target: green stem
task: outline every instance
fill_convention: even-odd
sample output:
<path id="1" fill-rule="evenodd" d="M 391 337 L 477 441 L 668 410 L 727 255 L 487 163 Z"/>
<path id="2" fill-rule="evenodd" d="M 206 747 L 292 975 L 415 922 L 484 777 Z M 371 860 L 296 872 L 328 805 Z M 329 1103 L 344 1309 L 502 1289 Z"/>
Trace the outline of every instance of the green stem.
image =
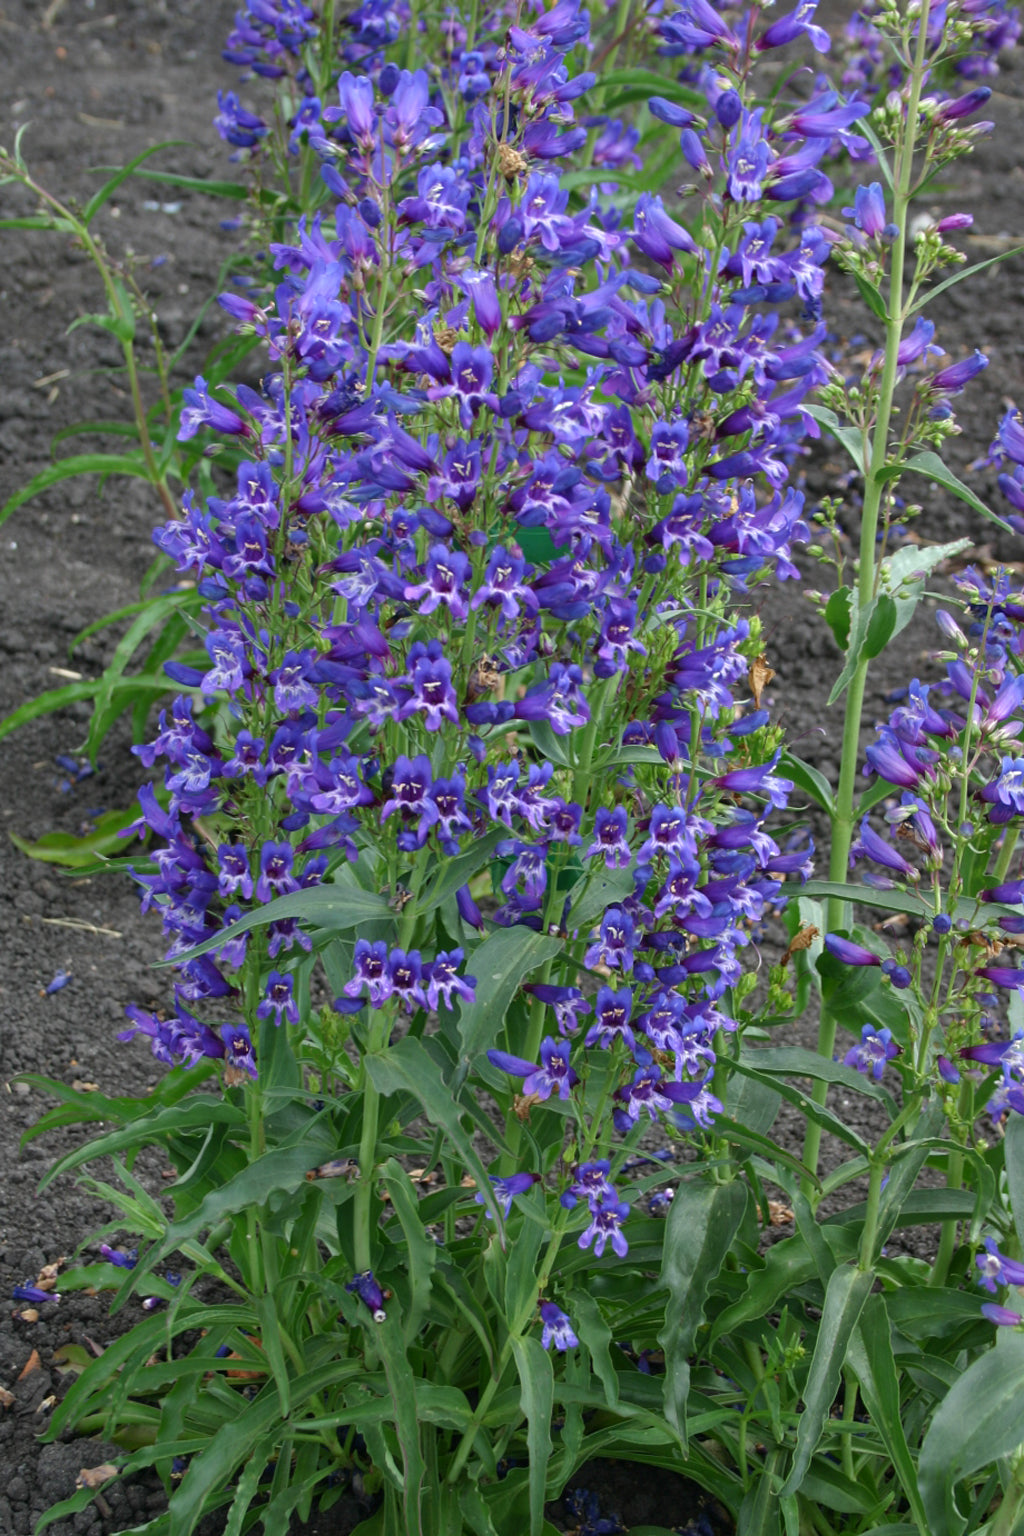
<path id="1" fill-rule="evenodd" d="M 889 457 L 889 440 L 898 368 L 898 351 L 905 321 L 904 282 L 907 248 L 909 207 L 914 186 L 914 154 L 926 52 L 930 0 L 924 0 L 918 20 L 918 40 L 904 127 L 896 156 L 893 220 L 899 231 L 892 247 L 884 361 L 869 463 L 866 469 L 861 528 L 857 599 L 862 613 L 874 597 L 876 586 L 876 540 L 883 497 L 888 483 L 883 476 Z M 840 778 L 832 824 L 830 880 L 846 882 L 855 815 L 855 792 L 861 721 L 869 661 L 866 657 L 859 662 L 846 694 Z M 820 1153 L 821 1127 L 808 1121 L 804 1144 L 805 1192 L 811 1200 Z M 822 1006 L 817 1049 L 825 1060 L 833 1058 L 838 1023 L 831 1010 Z M 850 903 L 831 897 L 826 911 L 829 931 L 849 925 Z M 829 1087 L 824 1081 L 813 1084 L 812 1102 L 824 1105 Z"/>
<path id="2" fill-rule="evenodd" d="M 885 1163 L 880 1157 L 872 1162 L 870 1170 L 867 1206 L 861 1237 L 858 1266 L 863 1271 L 868 1271 L 873 1267 L 879 1219 L 879 1214 L 882 1182 L 885 1174 Z"/>
<path id="3" fill-rule="evenodd" d="M 956 1244 L 957 1231 L 959 1223 L 955 1218 L 948 1218 L 943 1221 L 937 1254 L 928 1282 L 930 1286 L 939 1287 L 945 1285 Z M 963 1152 L 958 1149 L 949 1153 L 947 1165 L 947 1190 L 958 1190 L 962 1187 L 964 1166 Z"/>

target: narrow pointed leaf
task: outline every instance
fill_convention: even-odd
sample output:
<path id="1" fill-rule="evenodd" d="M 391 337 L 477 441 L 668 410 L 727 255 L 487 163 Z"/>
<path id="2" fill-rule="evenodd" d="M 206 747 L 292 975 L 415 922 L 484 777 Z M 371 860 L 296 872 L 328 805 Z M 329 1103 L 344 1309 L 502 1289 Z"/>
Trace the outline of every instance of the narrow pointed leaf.
<path id="1" fill-rule="evenodd" d="M 664 1394 L 666 1416 L 685 1447 L 687 1438 L 686 1416 L 690 1379 L 689 1357 L 703 1319 L 707 1295 L 720 1270 L 746 1209 L 747 1191 L 742 1183 L 715 1184 L 702 1180 L 679 1184 L 667 1217 L 661 1284 L 668 1289 L 670 1298 L 665 1325 L 657 1337 L 665 1353 L 666 1368 Z"/>
<path id="2" fill-rule="evenodd" d="M 829 1281 L 804 1394 L 804 1408 L 799 1418 L 792 1466 L 781 1492 L 782 1497 L 796 1493 L 801 1486 L 815 1450 L 820 1440 L 839 1386 L 850 1340 L 874 1281 L 873 1273 L 844 1264 L 834 1271 Z"/>

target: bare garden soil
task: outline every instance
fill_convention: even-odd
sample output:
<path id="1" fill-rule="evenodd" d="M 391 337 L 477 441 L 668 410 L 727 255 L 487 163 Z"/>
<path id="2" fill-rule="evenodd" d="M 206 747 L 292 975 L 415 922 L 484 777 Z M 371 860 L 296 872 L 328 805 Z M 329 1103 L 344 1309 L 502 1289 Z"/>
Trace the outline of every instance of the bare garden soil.
<path id="1" fill-rule="evenodd" d="M 78 1472 L 108 1460 L 117 1448 L 79 1439 L 40 1446 L 51 1406 L 71 1382 L 59 1353 L 71 1343 L 98 1350 L 133 1320 L 130 1309 L 111 1321 L 105 1299 L 73 1292 L 36 1310 L 8 1299 L 12 1288 L 85 1245 L 110 1212 L 69 1177 L 37 1194 L 43 1172 L 80 1132 L 57 1133 L 19 1148 L 20 1137 L 49 1106 L 44 1095 L 17 1079 L 24 1071 L 91 1085 L 111 1095 L 143 1093 L 159 1070 L 144 1049 L 116 1041 L 126 1002 L 158 1006 L 170 989 L 153 964 L 160 951 L 158 924 L 140 916 L 134 890 L 117 878 L 76 879 L 23 856 L 7 837 L 80 830 L 98 810 L 129 806 L 141 775 L 123 730 L 107 738 L 96 774 L 73 784 L 57 760 L 81 747 L 88 706 L 78 705 L 35 722 L 0 743 L 0 1385 L 12 1399 L 0 1412 L 0 1536 L 27 1536 L 42 1513 L 73 1491 Z M 224 177 L 227 157 L 210 124 L 217 88 L 233 85 L 219 52 L 231 22 L 232 0 L 63 0 L 4 0 L 0 15 L 0 141 L 10 147 L 18 125 L 31 122 L 23 147 L 39 181 L 60 195 L 84 200 L 100 183 L 88 168 L 122 163 L 157 141 L 187 140 L 159 163 L 192 176 Z M 32 500 L 0 529 L 0 717 L 73 673 L 98 675 L 119 631 L 106 632 L 68 653 L 69 640 L 93 620 L 134 600 L 151 557 L 150 531 L 160 517 L 157 499 L 141 481 L 79 479 Z M 129 416 L 116 342 L 90 327 L 64 334 L 76 316 L 102 307 L 95 272 L 82 257 L 51 237 L 17 232 L 0 236 L 0 504 L 49 462 L 53 433 L 83 419 Z M 168 343 L 179 343 L 239 236 L 220 227 L 224 204 L 130 180 L 103 213 L 99 227 L 113 252 L 132 249 Z M 1024 402 L 1024 259 L 1013 257 L 944 296 L 932 315 L 953 357 L 983 346 L 992 364 L 960 406 L 964 435 L 950 453 L 957 473 L 987 447 L 1006 398 Z M 840 721 L 826 707 L 837 652 L 796 582 L 763 601 L 775 698 L 799 752 L 834 779 L 838 766 Z M 932 199 L 935 211 L 969 210 L 977 222 L 965 245 L 974 260 L 996 254 L 1024 230 L 1024 99 L 1010 58 L 990 107 L 998 127 Z M 622 1465 L 586 1471 L 578 1481 L 601 1489 L 602 1509 L 634 1524 L 726 1529 L 681 1480 Z M 1024 546 L 922 482 L 920 536 L 927 542 L 970 535 L 976 560 L 1024 561 Z M 53 1528 L 54 1536 L 104 1535 L 134 1526 L 165 1505 L 159 1482 L 110 1483 L 92 1508 Z M 873 680 L 867 713 L 882 712 L 884 693 L 928 672 L 933 635 L 926 615 L 902 635 Z M 837 349 L 864 325 L 835 277 L 826 309 Z M 811 498 L 836 489 L 847 467 L 819 448 L 805 466 Z M 351 1493 L 310 1531 L 343 1536 L 367 1511 Z M 193 373 L 222 323 L 212 312 L 193 349 Z M 984 471 L 971 482 L 995 504 L 993 477 Z M 931 1234 L 918 1229 L 908 1237 L 926 1257 Z M 568 1530 L 575 1519 L 561 1503 L 550 1516 Z M 2 213 L 28 211 L 0 189 Z M 46 993 L 57 972 L 71 973 L 66 987 Z M 161 1169 L 144 1170 L 158 1190 Z M 851 1120 L 863 1109 L 842 1103 Z"/>

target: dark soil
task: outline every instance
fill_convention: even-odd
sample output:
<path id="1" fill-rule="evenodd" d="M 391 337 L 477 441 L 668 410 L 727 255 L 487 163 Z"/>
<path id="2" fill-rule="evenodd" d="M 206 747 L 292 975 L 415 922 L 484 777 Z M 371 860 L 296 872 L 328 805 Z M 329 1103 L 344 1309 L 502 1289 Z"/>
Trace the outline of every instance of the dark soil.
<path id="1" fill-rule="evenodd" d="M 158 1072 L 146 1051 L 116 1041 L 126 1002 L 155 1005 L 167 995 L 155 924 L 140 918 L 133 889 L 115 878 L 73 879 L 26 858 L 2 835 L 0 852 L 0 1296 L 88 1243 L 110 1210 L 68 1178 L 36 1193 L 47 1167 L 80 1133 L 54 1133 L 19 1150 L 20 1137 L 50 1104 L 45 1095 L 16 1078 L 25 1071 L 95 1085 L 107 1094 L 140 1093 Z M 66 0 L 45 8 L 35 0 L 6 0 L 0 15 L 0 139 L 10 147 L 17 125 L 31 122 L 23 147 L 38 180 L 61 196 L 85 199 L 100 183 L 91 166 L 119 164 L 163 139 L 187 139 L 161 163 L 195 176 L 224 176 L 227 158 L 210 125 L 217 88 L 232 85 L 218 53 L 231 22 L 233 0 Z M 68 642 L 84 625 L 134 600 L 151 556 L 150 532 L 161 512 L 143 482 L 79 479 L 31 501 L 0 530 L 0 717 L 74 673 L 97 676 L 111 648 L 103 634 L 68 655 Z M 0 299 L 6 300 L 0 344 L 0 503 L 47 464 L 53 433 L 85 418 L 128 417 L 115 342 L 90 328 L 64 333 L 76 316 L 103 306 L 90 264 L 53 237 L 17 232 L 0 236 Z M 116 1448 L 79 1440 L 40 1447 L 52 1400 L 69 1384 L 54 1355 L 67 1344 L 102 1345 L 133 1320 L 128 1313 L 109 1320 L 104 1299 L 69 1293 L 59 1303 L 32 1310 L 15 1304 L 0 1328 L 0 1382 L 14 1402 L 0 1413 L 0 1536 L 27 1536 L 41 1514 L 72 1491 L 79 1471 L 108 1460 Z M 223 205 L 133 180 L 120 189 L 98 224 L 112 251 L 133 250 L 169 343 L 179 342 L 237 237 L 219 228 Z M 129 806 L 140 776 L 124 733 L 108 737 L 96 775 L 68 788 L 56 758 L 80 748 L 88 707 L 79 705 L 39 720 L 0 743 L 0 828 L 31 839 L 54 829 L 75 832 L 95 809 Z M 1006 397 L 1023 400 L 1021 315 L 1024 260 L 1014 257 L 943 297 L 931 313 L 953 358 L 983 345 L 992 365 L 958 406 L 965 434 L 949 455 L 957 472 L 987 447 Z M 840 725 L 824 708 L 837 653 L 796 582 L 764 603 L 776 696 L 801 754 L 835 778 Z M 967 209 L 977 221 L 965 243 L 972 260 L 996 254 L 1024 222 L 1024 172 L 1018 162 L 1024 105 L 1011 58 L 990 106 L 998 131 L 955 171 L 956 190 L 935 194 L 934 210 Z M 702 1508 L 687 1485 L 636 1467 L 587 1468 L 577 1481 L 599 1490 L 604 1513 L 617 1510 L 626 1522 L 685 1526 Z M 1022 559 L 1024 542 L 1001 534 L 946 495 L 922 483 L 919 534 L 926 542 L 970 535 L 976 558 Z M 158 1483 L 110 1484 L 90 1510 L 52 1528 L 56 1536 L 124 1530 L 163 1506 Z M 903 634 L 873 678 L 867 713 L 882 713 L 884 694 L 913 676 L 932 676 L 925 653 L 934 640 L 925 617 Z M 865 329 L 863 312 L 846 304 L 839 280 L 826 313 L 840 342 Z M 818 449 L 807 462 L 814 495 L 833 490 L 847 469 Z M 365 1513 L 348 1500 L 314 1529 L 342 1536 Z M 59 971 L 71 972 L 70 984 L 47 996 L 45 989 Z M 195 357 L 197 367 L 218 322 L 211 316 Z M 973 483 L 994 502 L 993 476 L 982 473 Z M 23 203 L 2 192 L 2 213 L 27 211 Z M 573 1524 L 567 1505 L 550 1512 Z M 914 1234 L 924 1255 L 931 1237 Z"/>

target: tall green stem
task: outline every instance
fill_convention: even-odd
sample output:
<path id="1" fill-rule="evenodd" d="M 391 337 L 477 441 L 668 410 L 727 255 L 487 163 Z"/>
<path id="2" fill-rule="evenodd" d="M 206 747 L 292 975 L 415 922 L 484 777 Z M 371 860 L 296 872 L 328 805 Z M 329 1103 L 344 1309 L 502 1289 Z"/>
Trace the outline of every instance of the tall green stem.
<path id="1" fill-rule="evenodd" d="M 930 0 L 924 0 L 918 20 L 918 35 L 909 98 L 894 170 L 893 220 L 899 231 L 892 245 L 884 361 L 865 483 L 861 525 L 857 595 L 858 610 L 864 612 L 874 596 L 877 581 L 876 544 L 882 501 L 887 483 L 883 473 L 888 463 L 890 431 L 898 367 L 898 352 L 905 322 L 904 283 L 907 249 L 909 209 L 914 188 L 914 157 L 921 91 L 924 79 Z M 846 882 L 855 815 L 855 793 L 861 722 L 869 661 L 866 656 L 859 661 L 847 691 L 842 740 L 841 771 L 833 817 L 829 878 L 835 882 Z M 821 1126 L 808 1121 L 804 1142 L 805 1192 L 811 1198 L 820 1154 Z M 833 1058 L 838 1021 L 830 1009 L 822 1005 L 817 1049 L 824 1059 Z M 850 903 L 830 897 L 826 911 L 829 930 L 848 925 Z M 813 1084 L 812 1100 L 823 1106 L 829 1086 L 824 1081 Z M 857 631 L 851 627 L 851 644 Z"/>

